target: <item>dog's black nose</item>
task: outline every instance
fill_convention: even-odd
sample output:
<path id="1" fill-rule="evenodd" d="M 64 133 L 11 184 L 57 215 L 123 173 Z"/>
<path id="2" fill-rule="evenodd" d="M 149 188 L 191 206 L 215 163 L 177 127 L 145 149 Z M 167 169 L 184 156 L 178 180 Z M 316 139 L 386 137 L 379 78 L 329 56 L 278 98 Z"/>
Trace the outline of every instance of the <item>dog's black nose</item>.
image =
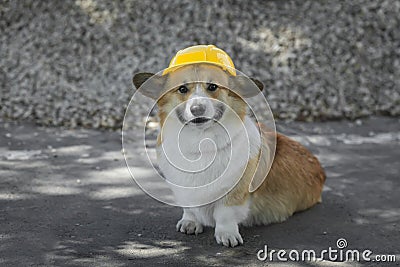
<path id="1" fill-rule="evenodd" d="M 204 105 L 200 104 L 195 104 L 190 107 L 190 109 L 191 113 L 196 117 L 201 116 L 205 113 L 205 109 L 206 109 Z"/>

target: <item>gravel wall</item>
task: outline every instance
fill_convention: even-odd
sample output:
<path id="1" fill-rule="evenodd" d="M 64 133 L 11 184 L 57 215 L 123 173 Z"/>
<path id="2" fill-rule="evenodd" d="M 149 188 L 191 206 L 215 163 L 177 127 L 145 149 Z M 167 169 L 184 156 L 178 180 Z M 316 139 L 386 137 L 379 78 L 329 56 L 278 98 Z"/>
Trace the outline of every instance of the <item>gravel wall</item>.
<path id="1" fill-rule="evenodd" d="M 78 0 L 74 1 L 0 1 L 0 117 L 33 120 L 39 124 L 115 128 L 120 127 L 125 109 L 133 92 L 131 81 L 132 74 L 139 71 L 158 71 L 164 68 L 177 50 L 196 44 L 214 44 L 229 52 L 239 70 L 258 78 L 266 84 L 266 94 L 276 117 L 281 119 L 316 120 L 344 118 L 353 118 L 375 114 L 400 116 L 400 1 L 391 0 L 353 1 L 206 1 L 177 0 L 169 1 L 124 1 Z"/>

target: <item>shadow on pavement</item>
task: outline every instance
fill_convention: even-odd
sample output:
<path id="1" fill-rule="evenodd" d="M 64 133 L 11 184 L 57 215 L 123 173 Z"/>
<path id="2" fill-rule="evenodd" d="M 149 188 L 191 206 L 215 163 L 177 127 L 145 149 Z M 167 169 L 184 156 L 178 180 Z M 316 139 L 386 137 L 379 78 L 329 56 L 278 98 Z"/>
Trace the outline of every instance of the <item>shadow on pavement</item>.
<path id="1" fill-rule="evenodd" d="M 2 215 L 0 219 L 0 264 L 5 266 L 119 266 L 168 264 L 173 265 L 207 265 L 215 266 L 238 265 L 254 266 L 262 264 L 255 254 L 266 245 L 271 249 L 299 250 L 313 249 L 318 252 L 329 247 L 336 248 L 336 239 L 343 238 L 347 239 L 349 249 L 370 249 L 376 254 L 400 254 L 398 245 L 400 212 L 399 177 L 398 167 L 400 134 L 396 119 L 374 118 L 359 126 L 346 122 L 281 124 L 279 128 L 285 133 L 298 139 L 317 154 L 326 169 L 328 177 L 323 195 L 323 203 L 307 211 L 296 214 L 284 223 L 252 228 L 240 228 L 246 245 L 234 248 L 225 248 L 216 244 L 213 237 L 213 229 L 208 228 L 200 236 L 188 236 L 175 232 L 175 224 L 181 215 L 180 209 L 157 202 L 143 193 L 134 183 L 130 177 L 122 157 L 119 133 L 85 130 L 67 130 L 60 128 L 44 128 L 25 124 L 5 123 L 1 126 L 0 149 L 0 210 Z M 285 262 L 281 266 L 321 266 L 322 262 Z M 380 133 L 391 133 L 391 138 L 380 138 Z M 336 266 L 349 266 L 349 263 L 336 263 Z M 366 141 L 362 143 L 353 142 L 358 139 Z"/>

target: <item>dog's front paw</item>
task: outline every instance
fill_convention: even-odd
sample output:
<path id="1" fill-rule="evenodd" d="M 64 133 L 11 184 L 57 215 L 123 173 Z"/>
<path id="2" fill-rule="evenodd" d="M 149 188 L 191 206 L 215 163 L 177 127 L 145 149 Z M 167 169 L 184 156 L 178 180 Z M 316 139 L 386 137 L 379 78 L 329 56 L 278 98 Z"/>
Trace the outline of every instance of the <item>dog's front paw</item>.
<path id="1" fill-rule="evenodd" d="M 234 247 L 240 244 L 243 244 L 243 240 L 238 230 L 239 229 L 233 229 L 229 230 L 216 230 L 215 233 L 215 238 L 218 244 L 222 244 L 225 246 L 230 247 Z"/>
<path id="2" fill-rule="evenodd" d="M 194 221 L 183 219 L 182 219 L 177 223 L 176 228 L 176 230 L 187 234 L 199 234 L 203 232 L 203 226 L 199 223 Z"/>

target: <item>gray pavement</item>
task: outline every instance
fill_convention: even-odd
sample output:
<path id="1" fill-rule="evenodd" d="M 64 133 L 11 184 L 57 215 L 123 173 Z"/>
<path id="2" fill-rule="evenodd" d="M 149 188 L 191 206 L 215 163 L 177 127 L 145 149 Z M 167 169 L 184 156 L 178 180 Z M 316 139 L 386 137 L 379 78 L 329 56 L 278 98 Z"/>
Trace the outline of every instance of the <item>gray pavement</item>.
<path id="1" fill-rule="evenodd" d="M 40 127 L 28 123 L 0 122 L 0 266 L 154 266 L 158 265 L 229 266 L 235 265 L 244 266 L 358 266 L 362 263 L 304 262 L 259 262 L 255 254 L 266 245 L 272 249 L 314 249 L 318 251 L 335 246 L 337 238 L 346 238 L 349 249 L 370 249 L 375 254 L 397 254 L 397 263 L 369 263 L 370 266 L 398 266 L 400 251 L 400 196 L 399 192 L 400 126 L 399 118 L 375 117 L 353 123 L 347 121 L 323 123 L 276 123 L 282 132 L 299 140 L 317 154 L 327 172 L 327 180 L 323 195 L 323 203 L 307 211 L 296 214 L 286 222 L 267 226 L 240 229 L 246 244 L 235 248 L 227 248 L 217 245 L 213 237 L 213 230 L 208 228 L 200 236 L 188 236 L 175 232 L 175 224 L 181 215 L 181 210 L 155 201 L 140 190 L 130 177 L 121 152 L 120 132 Z"/>

